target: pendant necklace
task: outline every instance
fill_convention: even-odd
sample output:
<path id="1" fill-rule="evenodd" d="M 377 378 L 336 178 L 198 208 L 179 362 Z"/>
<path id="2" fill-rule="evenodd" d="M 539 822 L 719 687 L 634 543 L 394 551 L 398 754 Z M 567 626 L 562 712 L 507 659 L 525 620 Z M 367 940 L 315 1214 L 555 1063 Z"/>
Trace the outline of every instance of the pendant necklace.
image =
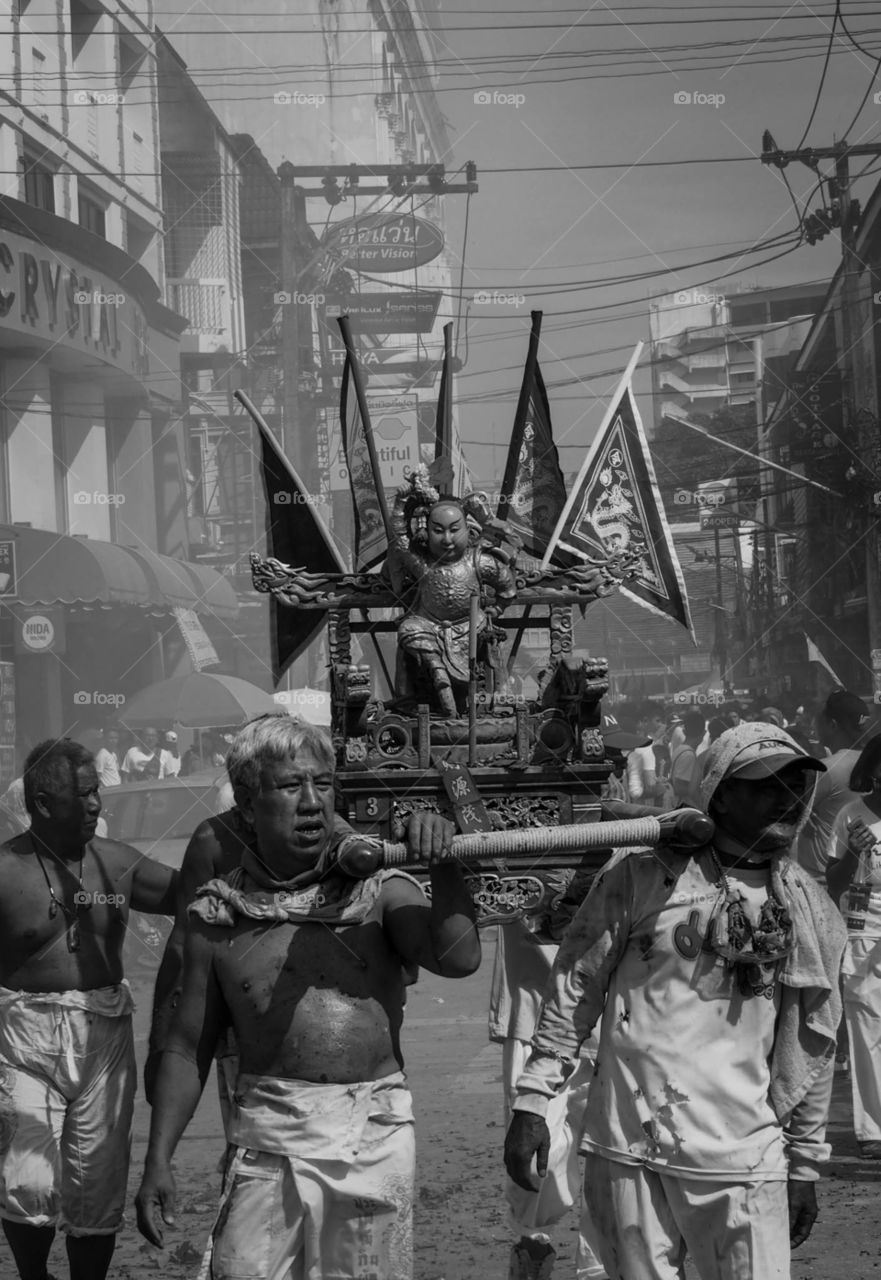
<path id="1" fill-rule="evenodd" d="M 733 889 L 714 848 L 711 855 L 718 886 L 724 891 L 727 922 L 727 940 L 723 945 L 714 940 L 713 949 L 727 961 L 729 968 L 737 969 L 738 983 L 742 994 L 773 998 L 777 979 L 777 965 L 792 953 L 792 922 L 789 913 L 774 892 L 769 869 L 769 887 L 768 898 L 761 908 L 758 923 L 754 925 L 745 911 L 743 894 Z"/>
<path id="2" fill-rule="evenodd" d="M 81 852 L 77 891 L 74 895 L 74 909 L 70 908 L 57 897 L 38 849 L 35 841 L 32 838 L 32 845 L 47 886 L 50 895 L 49 918 L 55 919 L 60 908 L 67 922 L 66 937 L 68 951 L 72 953 L 77 952 L 81 945 L 81 936 L 79 922 L 79 915 L 81 910 L 91 909 L 91 894 L 85 892 L 83 888 L 84 862 L 85 847 Z"/>

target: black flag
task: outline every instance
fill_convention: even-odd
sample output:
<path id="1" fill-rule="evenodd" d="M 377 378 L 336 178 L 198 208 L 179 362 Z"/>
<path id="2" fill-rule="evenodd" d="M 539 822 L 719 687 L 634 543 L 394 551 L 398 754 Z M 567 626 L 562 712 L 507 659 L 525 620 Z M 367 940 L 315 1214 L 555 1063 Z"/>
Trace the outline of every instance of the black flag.
<path id="1" fill-rule="evenodd" d="M 266 501 L 267 556 L 288 565 L 317 573 L 345 573 L 346 567 L 316 507 L 315 500 L 282 452 L 265 420 L 242 392 L 236 391 L 235 396 L 249 413 L 258 428 L 261 448 L 261 473 Z M 272 667 L 274 684 L 278 684 L 289 666 L 323 630 L 326 620 L 325 610 L 302 609 L 281 605 L 270 595 Z"/>
<path id="2" fill-rule="evenodd" d="M 527 553 L 536 557 L 543 556 L 566 503 L 566 487 L 553 437 L 548 400 L 537 358 L 543 312 L 533 310 L 530 340 L 497 512 L 498 518 L 507 522 L 522 540 Z"/>

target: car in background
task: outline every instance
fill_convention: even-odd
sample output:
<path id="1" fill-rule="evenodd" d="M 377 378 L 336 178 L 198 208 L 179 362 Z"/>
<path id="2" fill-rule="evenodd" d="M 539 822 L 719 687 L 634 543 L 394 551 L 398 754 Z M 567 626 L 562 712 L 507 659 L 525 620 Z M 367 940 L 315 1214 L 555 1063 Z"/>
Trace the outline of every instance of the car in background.
<path id="1" fill-rule="evenodd" d="M 232 798 L 226 774 L 223 770 L 161 780 L 152 779 L 101 789 L 102 817 L 106 820 L 108 837 L 130 844 L 144 854 L 176 870 L 180 868 L 187 844 L 198 824 L 232 806 Z"/>

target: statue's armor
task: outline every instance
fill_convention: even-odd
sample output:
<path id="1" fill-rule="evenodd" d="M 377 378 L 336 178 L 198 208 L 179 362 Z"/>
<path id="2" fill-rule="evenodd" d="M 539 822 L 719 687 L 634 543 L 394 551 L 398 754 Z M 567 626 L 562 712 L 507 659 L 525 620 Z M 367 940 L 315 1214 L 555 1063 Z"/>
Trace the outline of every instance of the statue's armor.
<path id="1" fill-rule="evenodd" d="M 426 566 L 418 586 L 417 597 L 410 609 L 410 614 L 418 612 L 436 622 L 457 622 L 468 618 L 471 597 L 479 587 L 480 576 L 478 566 L 483 558 L 479 548 L 470 547 L 460 560 L 449 563 L 437 562 Z"/>
<path id="2" fill-rule="evenodd" d="M 471 598 L 479 588 L 478 566 L 483 558 L 478 547 L 469 547 L 460 560 L 450 563 L 423 563 L 416 597 L 407 616 L 399 624 L 400 643 L 409 652 L 439 655 L 451 677 L 462 682 L 468 681 L 469 626 Z M 478 611 L 478 635 L 485 629 L 487 620 L 483 611 Z"/>

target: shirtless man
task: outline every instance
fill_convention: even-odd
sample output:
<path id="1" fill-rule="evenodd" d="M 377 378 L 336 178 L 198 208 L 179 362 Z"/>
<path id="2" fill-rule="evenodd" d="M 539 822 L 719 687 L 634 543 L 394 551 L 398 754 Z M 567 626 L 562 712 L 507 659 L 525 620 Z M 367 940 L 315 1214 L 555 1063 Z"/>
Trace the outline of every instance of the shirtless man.
<path id="1" fill-rule="evenodd" d="M 481 958 L 472 902 L 457 863 L 439 861 L 451 838 L 452 825 L 434 814 L 414 815 L 409 830 L 411 857 L 429 865 L 432 889 L 430 907 L 417 884 L 401 873 L 383 872 L 356 881 L 329 866 L 333 827 L 334 763 L 330 740 L 320 729 L 269 717 L 254 736 L 250 769 L 244 771 L 240 807 L 255 831 L 256 850 L 244 849 L 239 870 L 202 888 L 188 928 L 183 991 L 158 1073 L 145 1175 L 137 1199 L 139 1227 L 150 1242 L 162 1247 L 165 1224 L 173 1224 L 175 1191 L 170 1159 L 201 1095 L 219 1035 L 231 1025 L 240 1051 L 240 1070 L 228 1131 L 230 1146 L 220 1211 L 211 1242 L 213 1274 L 309 1278 L 375 1273 L 387 1280 L 410 1280 L 412 1273 L 413 1115 L 404 1081 L 400 1040 L 407 966 L 419 965 L 448 977 L 463 977 L 475 971 Z"/>
<path id="2" fill-rule="evenodd" d="M 246 850 L 256 848 L 253 823 L 242 811 L 239 801 L 248 794 L 242 782 L 248 775 L 255 737 L 263 732 L 262 723 L 268 719 L 291 721 L 288 712 L 280 711 L 255 718 L 238 731 L 225 761 L 235 806 L 199 823 L 186 848 L 177 883 L 174 926 L 170 935 L 157 973 L 149 1049 L 144 1071 L 146 1099 L 152 1106 L 155 1077 L 170 1028 L 172 1017 L 180 998 L 188 908 L 195 898 L 198 889 L 212 879 L 225 876 L 240 866 Z M 357 834 L 342 817 L 334 814 L 331 840 L 337 855 L 344 848 L 360 844 Z M 226 1119 L 226 1087 L 235 1081 L 225 1078 L 227 1070 L 234 1070 L 230 1062 L 231 1054 L 223 1052 L 218 1060 L 221 1065 L 221 1105 Z"/>
<path id="3" fill-rule="evenodd" d="M 173 911 L 174 873 L 123 844 L 95 836 L 101 805 L 94 757 L 82 745 L 63 739 L 42 742 L 29 754 L 24 771 L 24 795 L 32 826 L 0 847 L 0 1219 L 22 1280 L 46 1280 L 46 1264 L 58 1225 L 65 1233 L 71 1280 L 102 1280 L 107 1275 L 122 1217 L 128 1168 L 131 1120 L 136 1080 L 129 990 L 123 979 L 122 949 L 130 909 L 167 914 Z"/>

